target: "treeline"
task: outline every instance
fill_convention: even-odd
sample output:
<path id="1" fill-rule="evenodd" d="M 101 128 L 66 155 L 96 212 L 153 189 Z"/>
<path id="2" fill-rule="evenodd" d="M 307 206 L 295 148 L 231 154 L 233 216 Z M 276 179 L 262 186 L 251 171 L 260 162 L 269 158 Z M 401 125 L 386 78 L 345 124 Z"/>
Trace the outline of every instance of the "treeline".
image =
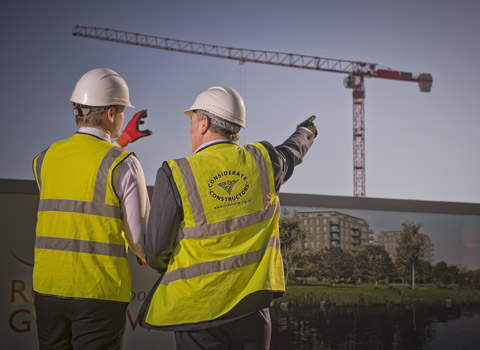
<path id="1" fill-rule="evenodd" d="M 297 274 L 291 271 L 288 277 L 292 280 L 296 277 L 314 277 L 319 280 L 327 280 L 333 284 L 341 282 L 359 283 L 363 282 L 386 283 L 400 283 L 412 285 L 411 271 L 393 261 L 383 247 L 370 245 L 360 249 L 355 253 L 336 247 L 328 248 L 318 253 L 306 253 L 296 267 Z M 416 266 L 415 283 L 432 284 L 441 287 L 458 286 L 464 288 L 480 288 L 480 269 L 475 270 L 449 265 L 443 261 L 435 264 L 420 260 Z"/>
<path id="2" fill-rule="evenodd" d="M 414 288 L 416 283 L 433 284 L 438 287 L 480 288 L 480 270 L 472 270 L 465 267 L 460 268 L 442 261 L 432 265 L 431 263 L 423 260 L 424 252 L 424 246 L 423 235 L 418 234 L 422 224 L 408 222 L 402 223 L 402 233 L 397 245 L 395 262 L 392 260 L 388 253 L 382 246 L 372 245 L 364 246 L 354 252 L 337 247 L 330 247 L 315 253 L 305 247 L 307 232 L 302 229 L 300 218 L 296 214 L 292 216 L 284 216 L 280 221 L 280 235 L 281 245 L 287 279 L 292 280 L 298 278 L 304 279 L 313 277 L 319 280 L 326 280 L 333 284 L 341 282 L 358 283 L 362 282 L 387 283 L 393 282 L 407 284 Z"/>

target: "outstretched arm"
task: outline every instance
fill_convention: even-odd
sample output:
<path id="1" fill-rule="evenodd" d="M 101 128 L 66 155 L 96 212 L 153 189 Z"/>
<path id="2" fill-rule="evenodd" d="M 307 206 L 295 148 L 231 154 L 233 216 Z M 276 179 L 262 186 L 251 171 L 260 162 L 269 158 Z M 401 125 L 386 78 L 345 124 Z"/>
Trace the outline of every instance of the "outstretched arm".
<path id="1" fill-rule="evenodd" d="M 312 116 L 298 125 L 295 132 L 281 144 L 275 147 L 273 147 L 270 143 L 263 141 L 262 143 L 268 151 L 272 162 L 274 174 L 275 188 L 278 194 L 281 185 L 287 181 L 291 176 L 295 167 L 301 163 L 305 155 L 313 144 L 314 139 L 318 133 L 313 121 L 315 120 L 315 116 Z"/>

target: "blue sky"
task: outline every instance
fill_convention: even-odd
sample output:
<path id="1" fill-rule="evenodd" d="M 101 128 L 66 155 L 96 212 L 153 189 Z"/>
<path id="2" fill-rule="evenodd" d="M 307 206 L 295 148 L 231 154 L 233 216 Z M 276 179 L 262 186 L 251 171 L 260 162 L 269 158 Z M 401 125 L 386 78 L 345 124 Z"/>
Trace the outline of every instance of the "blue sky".
<path id="1" fill-rule="evenodd" d="M 84 72 L 96 67 L 111 67 L 124 77 L 130 88 L 131 100 L 136 109 L 149 108 L 148 126 L 156 134 L 130 145 L 143 165 L 148 185 L 153 185 L 157 168 L 166 160 L 190 155 L 189 120 L 183 113 L 201 91 L 213 85 L 228 85 L 238 90 L 245 99 L 247 111 L 247 129 L 241 132 L 240 144 L 265 140 L 275 145 L 284 141 L 301 121 L 315 113 L 319 135 L 309 154 L 281 190 L 287 192 L 350 196 L 353 190 L 352 95 L 342 84 L 344 75 L 248 63 L 241 65 L 234 61 L 138 47 L 71 36 L 72 28 L 77 24 L 109 28 L 231 47 L 276 51 L 375 63 L 402 71 L 432 73 L 434 81 L 431 93 L 420 93 L 417 84 L 379 79 L 366 79 L 366 197 L 391 198 L 480 203 L 480 164 L 478 153 L 480 146 L 479 90 L 480 24 L 478 20 L 480 5 L 477 1 L 360 1 L 209 1 L 30 1 L 5 2 L 0 15 L 2 34 L 1 74 L 2 80 L 2 136 L 0 140 L 0 178 L 33 179 L 30 160 L 56 140 L 67 138 L 76 130 L 69 99 L 75 83 Z M 135 110 L 125 113 L 128 120 Z"/>

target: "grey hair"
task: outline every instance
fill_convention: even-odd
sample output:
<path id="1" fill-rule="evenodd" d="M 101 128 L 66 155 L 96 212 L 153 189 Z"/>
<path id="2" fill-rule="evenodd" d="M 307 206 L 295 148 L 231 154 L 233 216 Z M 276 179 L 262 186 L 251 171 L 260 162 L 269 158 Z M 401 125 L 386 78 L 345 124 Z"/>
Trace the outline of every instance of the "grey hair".
<path id="1" fill-rule="evenodd" d="M 75 115 L 76 122 L 77 126 L 82 127 L 92 127 L 101 125 L 106 114 L 108 109 L 113 107 L 117 113 L 120 106 L 99 107 L 95 107 L 79 104 L 72 101 L 72 106 L 75 108 L 81 108 L 83 112 L 87 113 L 84 115 Z"/>
<path id="2" fill-rule="evenodd" d="M 207 111 L 203 110 L 196 110 L 197 115 L 201 120 L 203 117 L 207 117 L 210 123 L 210 130 L 215 133 L 219 134 L 227 138 L 232 141 L 238 141 L 239 137 L 238 132 L 240 131 L 241 127 L 235 124 L 221 118 Z"/>

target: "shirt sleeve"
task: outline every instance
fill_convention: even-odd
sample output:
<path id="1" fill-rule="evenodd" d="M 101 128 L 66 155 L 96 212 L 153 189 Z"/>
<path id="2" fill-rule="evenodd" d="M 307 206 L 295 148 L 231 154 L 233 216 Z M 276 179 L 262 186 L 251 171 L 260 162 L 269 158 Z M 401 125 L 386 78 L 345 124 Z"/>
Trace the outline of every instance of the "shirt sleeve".
<path id="1" fill-rule="evenodd" d="M 120 164 L 115 171 L 114 176 L 114 188 L 120 200 L 124 234 L 129 246 L 133 253 L 143 260 L 145 260 L 145 255 L 142 246 L 142 237 L 147 225 L 150 209 L 150 203 L 148 195 L 144 173 L 142 168 L 138 160 L 135 156 L 131 155 Z"/>
<path id="2" fill-rule="evenodd" d="M 306 128 L 300 127 L 289 137 L 281 144 L 275 147 L 263 140 L 260 144 L 264 145 L 268 152 L 273 165 L 274 179 L 276 192 L 278 193 L 282 184 L 286 182 L 292 175 L 295 167 L 296 166 L 302 163 L 303 158 L 313 144 L 314 136 L 312 132 Z"/>
<path id="3" fill-rule="evenodd" d="M 161 273 L 167 269 L 169 260 L 177 239 L 178 231 L 182 217 L 181 202 L 180 197 L 172 176 L 169 166 L 165 165 L 158 169 L 152 197 L 152 203 L 151 212 L 155 214 L 150 216 L 146 232 L 143 239 L 143 243 L 147 264 Z"/>

